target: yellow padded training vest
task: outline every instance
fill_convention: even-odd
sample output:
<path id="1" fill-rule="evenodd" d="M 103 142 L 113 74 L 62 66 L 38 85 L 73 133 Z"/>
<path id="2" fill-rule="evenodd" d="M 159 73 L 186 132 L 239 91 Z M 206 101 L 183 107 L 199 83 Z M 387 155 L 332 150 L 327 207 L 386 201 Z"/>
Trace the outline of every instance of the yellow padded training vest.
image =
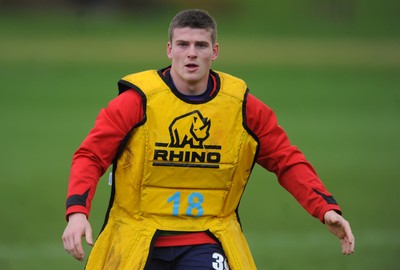
<path id="1" fill-rule="evenodd" d="M 258 143 L 244 125 L 244 105 L 247 87 L 243 81 L 224 73 L 216 72 L 219 87 L 217 94 L 200 103 L 185 100 L 172 90 L 155 69 L 125 76 L 120 82 L 127 88 L 135 89 L 142 95 L 144 103 L 144 119 L 138 126 L 133 128 L 127 139 L 114 167 L 113 195 L 106 225 L 97 240 L 89 258 L 86 269 L 144 269 L 157 230 L 176 231 L 209 231 L 220 241 L 227 256 L 230 269 L 251 270 L 256 268 L 247 243 L 242 232 L 236 212 L 240 200 L 254 164 Z"/>

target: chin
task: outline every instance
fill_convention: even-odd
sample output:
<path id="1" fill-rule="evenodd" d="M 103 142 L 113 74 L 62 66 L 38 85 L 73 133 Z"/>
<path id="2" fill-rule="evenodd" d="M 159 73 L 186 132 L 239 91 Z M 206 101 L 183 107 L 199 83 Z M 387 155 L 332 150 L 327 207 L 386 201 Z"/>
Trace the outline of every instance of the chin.
<path id="1" fill-rule="evenodd" d="M 188 82 L 191 83 L 195 83 L 201 80 L 202 77 L 198 75 L 190 74 L 185 76 L 184 75 L 184 79 Z"/>

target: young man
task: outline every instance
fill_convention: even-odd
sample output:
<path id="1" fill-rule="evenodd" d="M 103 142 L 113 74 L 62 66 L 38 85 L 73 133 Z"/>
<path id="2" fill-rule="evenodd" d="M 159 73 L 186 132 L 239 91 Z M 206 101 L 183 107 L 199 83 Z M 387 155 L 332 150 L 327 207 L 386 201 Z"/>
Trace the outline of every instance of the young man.
<path id="1" fill-rule="evenodd" d="M 170 67 L 128 75 L 119 82 L 119 96 L 110 102 L 106 108 L 101 110 L 94 127 L 74 155 L 72 164 L 66 205 L 68 224 L 62 237 L 65 249 L 78 260 L 84 260 L 81 238 L 85 236 L 87 243 L 93 245 L 91 226 L 87 219 L 98 180 L 113 162 L 113 178 L 111 199 L 104 227 L 88 259 L 86 269 L 256 269 L 238 220 L 237 208 L 245 186 L 255 163 L 276 174 L 281 185 L 289 191 L 309 213 L 327 225 L 328 229 L 341 240 L 343 254 L 352 254 L 354 250 L 354 240 L 349 223 L 342 217 L 340 208 L 318 177 L 313 168 L 300 151 L 290 143 L 271 109 L 249 93 L 246 85 L 242 80 L 221 72 L 211 71 L 211 64 L 218 57 L 219 48 L 216 38 L 217 33 L 215 21 L 203 10 L 187 10 L 177 14 L 170 24 L 167 54 L 172 63 Z"/>

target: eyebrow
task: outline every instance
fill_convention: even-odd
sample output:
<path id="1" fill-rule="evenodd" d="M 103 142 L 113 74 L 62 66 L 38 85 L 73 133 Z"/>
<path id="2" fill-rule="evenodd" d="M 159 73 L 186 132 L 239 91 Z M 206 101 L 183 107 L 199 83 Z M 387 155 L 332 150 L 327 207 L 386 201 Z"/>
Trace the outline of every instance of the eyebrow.
<path id="1" fill-rule="evenodd" d="M 211 43 L 207 41 L 195 41 L 195 44 L 198 45 L 208 45 Z M 185 40 L 177 40 L 174 42 L 179 43 L 189 43 L 189 41 Z"/>
<path id="2" fill-rule="evenodd" d="M 210 43 L 206 41 L 196 41 L 195 44 L 200 45 L 207 45 L 207 47 Z"/>

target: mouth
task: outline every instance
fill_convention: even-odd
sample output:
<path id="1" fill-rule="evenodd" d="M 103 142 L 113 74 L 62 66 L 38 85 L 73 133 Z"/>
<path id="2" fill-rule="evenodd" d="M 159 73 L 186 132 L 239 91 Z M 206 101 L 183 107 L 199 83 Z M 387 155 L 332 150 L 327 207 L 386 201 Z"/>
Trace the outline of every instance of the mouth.
<path id="1" fill-rule="evenodd" d="M 200 67 L 196 64 L 192 63 L 189 63 L 185 65 L 185 68 L 189 70 L 190 71 L 194 71 L 198 69 L 196 68 Z"/>

